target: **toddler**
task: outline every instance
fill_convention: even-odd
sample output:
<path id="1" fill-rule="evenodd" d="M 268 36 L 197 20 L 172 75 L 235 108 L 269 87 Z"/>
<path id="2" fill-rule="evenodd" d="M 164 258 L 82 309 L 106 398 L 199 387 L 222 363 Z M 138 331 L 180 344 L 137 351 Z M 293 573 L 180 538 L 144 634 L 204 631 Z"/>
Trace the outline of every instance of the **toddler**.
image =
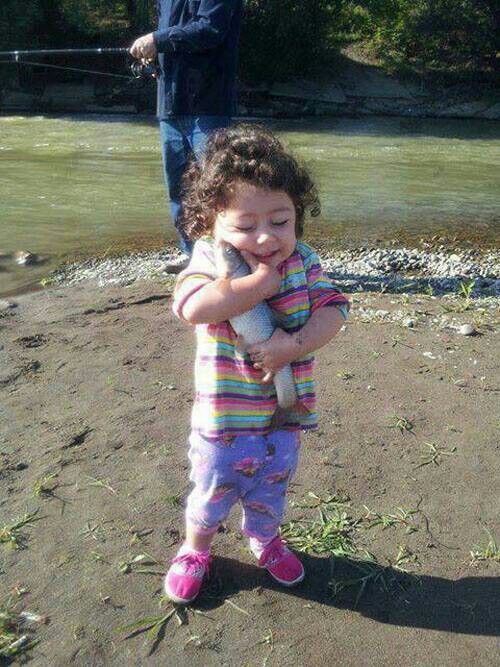
<path id="1" fill-rule="evenodd" d="M 303 580 L 303 565 L 278 534 L 284 511 L 288 485 L 296 470 L 300 445 L 300 430 L 317 427 L 313 377 L 313 352 L 331 340 L 344 324 L 350 303 L 323 273 L 316 252 L 300 240 L 306 212 L 319 214 L 319 202 L 316 190 L 306 170 L 287 152 L 271 132 L 259 126 L 243 124 L 213 133 L 200 164 L 193 162 L 185 175 L 184 231 L 195 242 L 189 266 L 179 275 L 174 293 L 174 314 L 195 327 L 197 346 L 195 365 L 195 398 L 192 415 L 189 456 L 193 486 L 186 505 L 186 538 L 167 573 L 164 585 L 166 594 L 175 602 L 188 603 L 197 596 L 210 562 L 210 546 L 214 535 L 237 500 L 243 507 L 242 531 L 250 538 L 250 547 L 260 567 L 265 568 L 276 581 L 288 587 Z M 266 299 L 278 324 L 270 339 L 244 348 L 230 325 L 231 318 L 247 311 Z M 271 422 L 278 405 L 272 375 L 289 363 L 293 371 L 298 401 L 278 428 Z M 213 250 L 219 242 L 229 243 L 241 253 L 252 272 L 236 279 L 218 277 Z"/>

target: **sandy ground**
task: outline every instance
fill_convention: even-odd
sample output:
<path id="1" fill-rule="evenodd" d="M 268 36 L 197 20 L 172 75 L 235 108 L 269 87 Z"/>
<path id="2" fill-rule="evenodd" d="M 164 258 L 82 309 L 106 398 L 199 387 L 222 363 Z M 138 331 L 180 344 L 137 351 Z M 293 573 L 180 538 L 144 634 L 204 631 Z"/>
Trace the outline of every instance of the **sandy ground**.
<path id="1" fill-rule="evenodd" d="M 350 323 L 334 342 L 319 352 L 317 374 L 321 429 L 303 437 L 302 460 L 289 497 L 288 520 L 318 519 L 319 511 L 345 513 L 342 536 L 373 554 L 379 565 L 362 571 L 354 558 L 332 558 L 315 544 L 303 557 L 308 577 L 298 588 L 282 590 L 257 568 L 239 532 L 239 512 L 236 508 L 215 543 L 213 575 L 198 601 L 184 614 L 172 615 L 155 641 L 140 633 L 130 636 L 122 627 L 144 618 L 165 616 L 172 607 L 161 599 L 161 573 L 182 538 L 183 502 L 189 490 L 186 443 L 192 398 L 193 332 L 173 317 L 166 285 L 145 282 L 126 288 L 61 288 L 20 296 L 0 320 L 0 529 L 35 511 L 34 520 L 18 530 L 17 549 L 0 543 L 0 604 L 10 595 L 21 609 L 47 616 L 47 623 L 34 626 L 35 645 L 27 654 L 34 666 L 213 665 L 292 665 L 312 667 L 330 665 L 497 665 L 500 629 L 499 562 L 491 558 L 471 559 L 471 550 L 485 550 L 489 540 L 485 528 L 500 539 L 498 322 L 495 311 L 478 313 L 476 307 L 457 315 L 458 322 L 479 322 L 479 335 L 462 336 L 452 329 L 439 329 L 432 317 L 444 313 L 442 298 L 370 294 L 356 295 Z M 417 320 L 414 328 L 366 317 L 366 309 L 405 310 Z M 404 518 L 385 528 L 375 524 L 376 513 Z M 368 573 L 367 585 L 348 584 Z"/>

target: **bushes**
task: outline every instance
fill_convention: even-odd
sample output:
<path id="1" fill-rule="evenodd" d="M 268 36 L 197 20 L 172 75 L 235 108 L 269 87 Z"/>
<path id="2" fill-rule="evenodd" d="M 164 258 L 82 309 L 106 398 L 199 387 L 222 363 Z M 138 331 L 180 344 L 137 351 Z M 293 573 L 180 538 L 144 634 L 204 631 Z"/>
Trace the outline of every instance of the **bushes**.
<path id="1" fill-rule="evenodd" d="M 294 75 L 298 76 L 315 72 L 320 69 L 328 55 L 331 42 L 331 29 L 339 12 L 343 0 L 246 0 L 241 43 L 241 61 L 242 79 L 250 81 L 263 81 L 284 80 Z"/>
<path id="2" fill-rule="evenodd" d="M 358 3 L 348 3 L 353 9 L 356 5 L 364 14 L 362 28 L 363 36 L 368 39 L 376 53 L 387 63 L 411 65 L 424 71 L 428 69 L 459 72 L 492 69 L 496 55 L 495 32 L 495 12 L 493 3 L 486 0 L 366 0 Z"/>
<path id="3" fill-rule="evenodd" d="M 496 55 L 495 26 L 499 14 L 495 0 L 246 0 L 241 45 L 241 75 L 243 80 L 253 82 L 283 80 L 293 76 L 312 75 L 324 68 L 330 57 L 343 43 L 362 41 L 387 64 L 427 71 L 434 70 L 464 73 L 468 71 L 493 70 Z M 121 46 L 130 43 L 134 36 L 154 29 L 156 0 L 31 0 L 20 5 L 19 0 L 0 0 L 0 43 L 3 48 L 34 48 L 38 46 Z"/>

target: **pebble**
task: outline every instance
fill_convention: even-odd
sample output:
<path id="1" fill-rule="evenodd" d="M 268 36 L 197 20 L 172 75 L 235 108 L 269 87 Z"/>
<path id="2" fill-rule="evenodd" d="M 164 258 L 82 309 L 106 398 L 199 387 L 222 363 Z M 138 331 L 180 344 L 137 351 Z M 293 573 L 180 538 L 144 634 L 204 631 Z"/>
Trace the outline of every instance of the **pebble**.
<path id="1" fill-rule="evenodd" d="M 474 335 L 476 332 L 476 330 L 473 325 L 469 324 L 463 324 L 457 330 L 459 334 L 466 336 Z"/>
<path id="2" fill-rule="evenodd" d="M 406 318 L 408 319 L 403 320 L 402 325 L 409 328 L 413 328 L 415 325 L 415 320 L 410 318 Z"/>
<path id="3" fill-rule="evenodd" d="M 3 312 L 15 307 L 18 305 L 14 303 L 7 300 L 1 299 L 0 300 L 0 312 Z"/>
<path id="4" fill-rule="evenodd" d="M 27 265 L 35 263 L 38 261 L 37 255 L 28 251 L 18 251 L 14 253 L 14 259 L 17 264 L 22 265 Z"/>
<path id="5" fill-rule="evenodd" d="M 473 254 L 470 250 L 459 248 L 448 248 L 443 245 L 434 248 L 428 245 L 421 248 L 413 248 L 389 246 L 373 248 L 365 246 L 347 249 L 333 248 L 319 249 L 323 268 L 333 280 L 347 291 L 376 291 L 383 289 L 403 291 L 409 293 L 431 291 L 431 297 L 451 292 L 458 293 L 461 283 L 474 282 L 472 295 L 500 295 L 500 250 L 488 249 Z M 57 270 L 50 276 L 52 284 L 59 285 L 92 282 L 102 285 L 115 283 L 125 285 L 137 280 L 159 279 L 166 266 L 180 257 L 179 253 L 171 248 L 159 251 L 141 252 L 119 257 L 102 259 L 94 258 L 79 264 L 67 265 Z"/>

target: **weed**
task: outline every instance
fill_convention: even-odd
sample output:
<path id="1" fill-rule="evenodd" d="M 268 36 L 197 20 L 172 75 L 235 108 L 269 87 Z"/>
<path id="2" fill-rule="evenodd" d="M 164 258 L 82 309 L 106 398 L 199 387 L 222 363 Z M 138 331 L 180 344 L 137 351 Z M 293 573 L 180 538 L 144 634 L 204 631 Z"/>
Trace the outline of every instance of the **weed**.
<path id="1" fill-rule="evenodd" d="M 57 477 L 57 473 L 52 473 L 38 480 L 34 483 L 32 488 L 34 496 L 38 497 L 42 496 L 46 497 L 48 496 L 52 497 L 54 494 L 54 492 L 58 485 L 58 483 L 54 481 Z"/>
<path id="2" fill-rule="evenodd" d="M 406 432 L 412 432 L 413 424 L 407 419 L 405 417 L 399 416 L 394 412 L 390 419 L 389 428 L 395 428 L 399 429 L 400 433 L 404 434 Z"/>
<path id="3" fill-rule="evenodd" d="M 40 280 L 39 283 L 42 287 L 46 287 L 51 285 L 55 282 L 53 278 L 49 276 L 50 277 L 45 277 Z"/>
<path id="4" fill-rule="evenodd" d="M 109 564 L 109 561 L 101 554 L 97 552 L 93 551 L 90 552 L 90 559 L 97 563 Z"/>
<path id="5" fill-rule="evenodd" d="M 181 507 L 182 503 L 181 498 L 181 494 L 169 494 L 161 496 L 160 500 L 164 503 L 174 508 Z"/>
<path id="6" fill-rule="evenodd" d="M 429 296 L 434 296 L 434 290 L 432 284 L 429 282 L 428 282 L 424 290 L 424 294 L 428 295 Z"/>
<path id="7" fill-rule="evenodd" d="M 398 555 L 397 553 L 396 559 L 393 565 L 394 568 L 401 571 L 406 572 L 407 570 L 401 566 L 407 563 L 417 563 L 418 559 L 417 555 L 412 552 L 405 546 L 399 546 Z"/>
<path id="8" fill-rule="evenodd" d="M 366 506 L 364 506 L 367 511 L 367 515 L 363 519 L 368 522 L 368 529 L 378 526 L 382 526 L 383 529 L 399 524 L 404 524 L 407 528 L 406 533 L 416 532 L 417 528 L 415 526 L 410 524 L 412 516 L 417 513 L 418 509 L 412 509 L 406 510 L 401 507 L 397 507 L 395 514 L 382 514 L 372 511 Z"/>
<path id="9" fill-rule="evenodd" d="M 480 561 L 488 560 L 492 560 L 500 563 L 500 548 L 497 546 L 496 541 L 488 530 L 484 529 L 488 535 L 489 539 L 488 544 L 483 548 L 476 546 L 475 549 L 470 551 L 471 559 L 471 565 L 475 565 Z"/>
<path id="10" fill-rule="evenodd" d="M 303 552 L 321 554 L 326 553 L 338 555 L 353 555 L 357 551 L 353 543 L 352 532 L 358 521 L 348 516 L 346 512 L 341 509 L 335 504 L 318 507 L 319 518 L 315 520 L 303 520 L 286 522 L 282 528 L 282 533 L 290 545 Z"/>
<path id="11" fill-rule="evenodd" d="M 13 549 L 17 549 L 25 546 L 25 538 L 21 531 L 24 526 L 29 526 L 36 521 L 43 517 L 37 517 L 38 509 L 34 513 L 25 513 L 22 518 L 10 524 L 4 525 L 0 530 L 0 543 L 9 543 Z"/>
<path id="12" fill-rule="evenodd" d="M 28 612 L 18 612 L 10 596 L 4 603 L 0 604 L 0 660 L 6 659 L 6 664 L 8 664 L 13 660 L 17 661 L 23 653 L 34 647 L 39 642 L 31 638 L 32 627 L 24 627 L 25 624 L 46 622 L 47 618 Z"/>
<path id="13" fill-rule="evenodd" d="M 168 390 L 172 391 L 178 389 L 175 385 L 170 383 L 168 384 L 163 383 L 161 380 L 158 380 L 154 382 L 154 385 L 159 387 L 161 392 L 162 391 Z"/>
<path id="14" fill-rule="evenodd" d="M 101 488 L 104 488 L 110 491 L 111 493 L 116 494 L 116 491 L 110 485 L 109 480 L 107 480 L 95 478 L 88 476 L 88 479 L 91 480 L 88 486 L 93 486 Z"/>
<path id="15" fill-rule="evenodd" d="M 105 541 L 105 537 L 103 532 L 102 525 L 98 523 L 94 524 L 91 524 L 90 521 L 87 521 L 86 526 L 81 530 L 79 534 L 85 537 L 90 537 L 97 541 Z"/>
<path id="16" fill-rule="evenodd" d="M 348 371 L 343 370 L 345 371 L 340 371 L 336 373 L 337 377 L 338 377 L 344 380 L 348 380 L 354 377 L 354 374 Z"/>
<path id="17" fill-rule="evenodd" d="M 422 462 L 415 467 L 417 468 L 433 463 L 438 467 L 442 461 L 444 456 L 449 456 L 455 453 L 457 448 L 455 447 L 450 449 L 440 448 L 435 445 L 434 443 L 424 443 L 429 449 L 427 452 L 421 455 Z"/>
<path id="18" fill-rule="evenodd" d="M 470 301 L 473 289 L 475 284 L 475 280 L 469 280 L 471 281 L 461 282 L 458 287 L 458 291 L 459 295 L 466 299 L 468 301 Z"/>
<path id="19" fill-rule="evenodd" d="M 142 574 L 149 574 L 162 575 L 164 574 L 163 570 L 154 570 L 150 569 L 136 568 L 135 565 L 139 563 L 143 566 L 148 566 L 148 568 L 155 565 L 160 565 L 159 561 L 149 554 L 144 553 L 137 555 L 128 561 L 120 561 L 118 565 L 119 569 L 122 574 L 127 574 L 131 572 Z"/>

